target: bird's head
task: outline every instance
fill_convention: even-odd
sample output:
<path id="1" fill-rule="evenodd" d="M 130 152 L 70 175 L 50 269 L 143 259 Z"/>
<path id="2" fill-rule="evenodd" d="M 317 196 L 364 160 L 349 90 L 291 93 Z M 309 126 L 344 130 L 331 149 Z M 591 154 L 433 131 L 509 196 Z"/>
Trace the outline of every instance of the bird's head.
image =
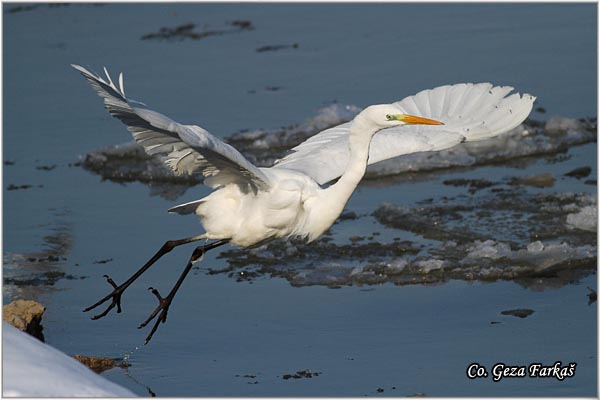
<path id="1" fill-rule="evenodd" d="M 418 124 L 427 125 L 444 125 L 444 123 L 439 121 L 417 116 L 401 113 L 399 108 L 391 104 L 384 104 L 380 105 L 373 105 L 366 108 L 359 114 L 364 121 L 374 125 L 381 129 L 403 125 L 414 125 Z"/>

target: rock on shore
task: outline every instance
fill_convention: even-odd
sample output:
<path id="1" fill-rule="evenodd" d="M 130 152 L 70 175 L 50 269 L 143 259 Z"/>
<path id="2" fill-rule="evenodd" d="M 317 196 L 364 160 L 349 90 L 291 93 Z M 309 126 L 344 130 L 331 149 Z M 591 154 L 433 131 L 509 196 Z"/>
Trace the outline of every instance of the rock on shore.
<path id="1" fill-rule="evenodd" d="M 32 300 L 16 300 L 6 305 L 3 306 L 3 320 L 22 331 L 28 333 L 42 341 L 44 341 L 44 337 L 42 332 L 43 328 L 41 324 L 42 315 L 45 311 L 45 307 L 41 304 Z"/>

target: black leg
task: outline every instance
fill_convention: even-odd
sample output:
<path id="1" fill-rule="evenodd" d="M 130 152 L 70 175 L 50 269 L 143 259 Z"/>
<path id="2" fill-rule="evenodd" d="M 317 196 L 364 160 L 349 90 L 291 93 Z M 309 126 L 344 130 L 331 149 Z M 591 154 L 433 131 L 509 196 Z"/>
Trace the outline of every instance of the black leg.
<path id="1" fill-rule="evenodd" d="M 149 290 L 157 297 L 159 304 L 157 307 L 145 321 L 138 326 L 138 330 L 144 327 L 158 315 L 158 317 L 151 331 L 145 341 L 145 345 L 149 342 L 156 331 L 160 323 L 165 323 L 166 321 L 169 307 L 176 293 L 185 279 L 187 275 L 196 261 L 200 260 L 207 251 L 225 244 L 229 242 L 229 239 L 223 239 L 204 246 L 199 246 L 195 249 L 186 266 L 176 283 L 167 296 L 164 299 L 155 288 L 150 287 Z"/>
<path id="2" fill-rule="evenodd" d="M 205 238 L 205 234 L 177 240 L 171 240 L 166 242 L 152 258 L 126 281 L 122 284 L 118 286 L 116 284 L 108 275 L 104 275 L 108 283 L 115 289 L 110 293 L 91 306 L 87 307 L 82 311 L 87 312 L 97 307 L 111 299 L 112 301 L 105 311 L 91 318 L 95 320 L 106 316 L 116 305 L 117 309 L 117 313 L 121 313 L 121 295 L 130 285 L 159 259 L 164 255 L 170 252 L 174 248 L 178 246 L 200 240 Z"/>

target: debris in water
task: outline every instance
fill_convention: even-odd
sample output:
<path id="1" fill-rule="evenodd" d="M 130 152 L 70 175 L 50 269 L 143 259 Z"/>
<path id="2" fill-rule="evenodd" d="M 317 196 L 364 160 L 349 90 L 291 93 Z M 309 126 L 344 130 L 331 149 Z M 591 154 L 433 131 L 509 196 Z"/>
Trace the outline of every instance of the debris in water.
<path id="1" fill-rule="evenodd" d="M 113 261 L 113 258 L 107 258 L 109 259 L 104 259 L 98 260 L 93 262 L 93 264 L 105 264 L 110 262 Z"/>
<path id="2" fill-rule="evenodd" d="M 491 182 L 486 179 L 448 179 L 442 182 L 444 185 L 455 186 L 467 186 L 471 188 L 478 189 L 483 189 L 487 188 L 491 186 L 497 185 L 497 183 Z"/>
<path id="3" fill-rule="evenodd" d="M 256 378 L 256 375 L 252 374 L 246 374 L 244 375 L 234 375 L 237 377 L 253 378 L 252 379 Z"/>
<path id="4" fill-rule="evenodd" d="M 57 167 L 54 163 L 54 165 L 48 165 L 36 166 L 36 168 L 37 170 L 50 171 L 56 168 Z"/>
<path id="5" fill-rule="evenodd" d="M 570 171 L 564 174 L 566 176 L 573 177 L 579 179 L 589 176 L 592 171 L 591 167 L 587 166 L 577 168 Z"/>
<path id="6" fill-rule="evenodd" d="M 66 3 L 49 3 L 43 4 L 37 3 L 39 4 L 22 5 L 11 7 L 7 9 L 6 10 L 7 13 L 14 13 L 26 11 L 30 11 L 36 9 L 36 8 L 46 6 L 50 8 L 54 8 L 63 7 L 71 5 L 72 4 Z"/>
<path id="7" fill-rule="evenodd" d="M 466 186 L 470 187 L 469 192 L 473 193 L 478 190 L 486 188 L 493 186 L 498 185 L 498 183 L 491 182 L 487 180 L 483 179 L 451 179 L 449 180 L 445 180 L 442 182 L 444 185 L 457 186 Z"/>
<path id="8" fill-rule="evenodd" d="M 294 43 L 290 45 L 269 45 L 260 47 L 256 49 L 256 52 L 262 52 L 277 51 L 285 49 L 296 49 L 299 47 L 298 43 Z"/>
<path id="9" fill-rule="evenodd" d="M 552 187 L 555 182 L 554 176 L 550 173 L 542 173 L 521 177 L 514 178 L 508 183 L 511 185 L 523 185 L 541 188 Z"/>
<path id="10" fill-rule="evenodd" d="M 298 371 L 294 374 L 286 374 L 281 377 L 285 380 L 291 379 L 312 378 L 313 376 L 317 377 L 322 373 L 318 372 L 314 372 L 309 369 L 305 369 L 307 370 Z"/>
<path id="11" fill-rule="evenodd" d="M 115 367 L 127 368 L 131 365 L 122 360 L 105 357 L 99 357 L 80 355 L 71 356 L 95 372 L 99 374 L 103 372 L 111 369 Z"/>
<path id="12" fill-rule="evenodd" d="M 7 188 L 7 190 L 11 191 L 12 190 L 17 190 L 28 189 L 32 187 L 32 185 L 28 184 L 23 185 L 19 185 L 9 184 Z"/>
<path id="13" fill-rule="evenodd" d="M 588 296 L 588 305 L 590 305 L 595 302 L 597 301 L 597 292 L 593 289 L 589 287 L 587 287 L 587 288 L 589 292 L 587 296 Z"/>
<path id="14" fill-rule="evenodd" d="M 507 315 L 514 316 L 520 318 L 525 318 L 533 314 L 535 310 L 527 309 L 512 309 L 514 310 L 510 310 L 502 311 L 501 314 L 503 315 Z"/>
<path id="15" fill-rule="evenodd" d="M 230 22 L 229 21 L 229 25 L 236 27 L 237 27 L 242 30 L 252 30 L 255 28 L 250 20 L 235 20 Z"/>
<path id="16" fill-rule="evenodd" d="M 251 21 L 243 20 L 238 21 L 232 21 L 227 24 L 234 28 L 226 28 L 210 30 L 195 31 L 196 25 L 193 23 L 189 23 L 177 26 L 173 28 L 165 27 L 160 28 L 159 32 L 146 34 L 141 37 L 142 40 L 158 39 L 159 40 L 182 40 L 186 39 L 197 40 L 212 36 L 220 36 L 225 34 L 236 33 L 255 29 Z"/>
<path id="17" fill-rule="evenodd" d="M 351 211 L 343 211 L 341 215 L 338 218 L 336 222 L 348 220 L 355 220 L 359 217 L 358 216 L 355 212 Z"/>
<path id="18" fill-rule="evenodd" d="M 236 374 L 235 377 L 238 377 L 252 379 L 246 382 L 248 384 L 257 384 L 260 382 L 256 380 L 251 380 L 254 379 L 258 376 L 255 374 L 246 374 L 242 375 Z"/>

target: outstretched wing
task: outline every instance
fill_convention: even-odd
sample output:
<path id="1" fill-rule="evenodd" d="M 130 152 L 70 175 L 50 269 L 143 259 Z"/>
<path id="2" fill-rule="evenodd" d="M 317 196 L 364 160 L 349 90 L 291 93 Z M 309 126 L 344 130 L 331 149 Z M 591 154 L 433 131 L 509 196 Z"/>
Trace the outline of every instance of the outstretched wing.
<path id="1" fill-rule="evenodd" d="M 269 180 L 262 171 L 251 163 L 233 147 L 223 142 L 199 126 L 180 124 L 157 112 L 144 108 L 142 104 L 126 98 L 123 86 L 123 75 L 119 74 L 119 87 L 116 86 L 105 68 L 106 80 L 78 65 L 71 65 L 86 78 L 93 88 L 104 100 L 105 107 L 110 114 L 122 121 L 138 143 L 143 146 L 146 152 L 151 155 L 162 155 L 166 164 L 171 167 L 176 174 L 194 174 L 201 173 L 205 178 L 204 183 L 211 187 L 218 187 L 231 183 L 238 183 L 243 189 L 262 190 L 269 188 Z"/>
<path id="2" fill-rule="evenodd" d="M 433 119 L 445 122 L 444 126 L 424 125 L 405 125 L 382 130 L 374 136 L 370 146 L 369 165 L 391 158 L 412 153 L 443 150 L 465 141 L 473 141 L 487 139 L 511 130 L 525 120 L 531 111 L 535 97 L 528 94 L 514 94 L 507 96 L 514 88 L 507 86 L 494 86 L 489 83 L 463 83 L 452 85 L 448 85 L 422 91 L 393 104 L 399 112 Z M 314 136 L 292 149 L 292 153 L 277 162 L 274 167 L 293 169 L 308 174 L 320 184 L 324 184 L 341 176 L 347 165 L 349 154 L 348 138 L 352 121 L 323 131 Z"/>

